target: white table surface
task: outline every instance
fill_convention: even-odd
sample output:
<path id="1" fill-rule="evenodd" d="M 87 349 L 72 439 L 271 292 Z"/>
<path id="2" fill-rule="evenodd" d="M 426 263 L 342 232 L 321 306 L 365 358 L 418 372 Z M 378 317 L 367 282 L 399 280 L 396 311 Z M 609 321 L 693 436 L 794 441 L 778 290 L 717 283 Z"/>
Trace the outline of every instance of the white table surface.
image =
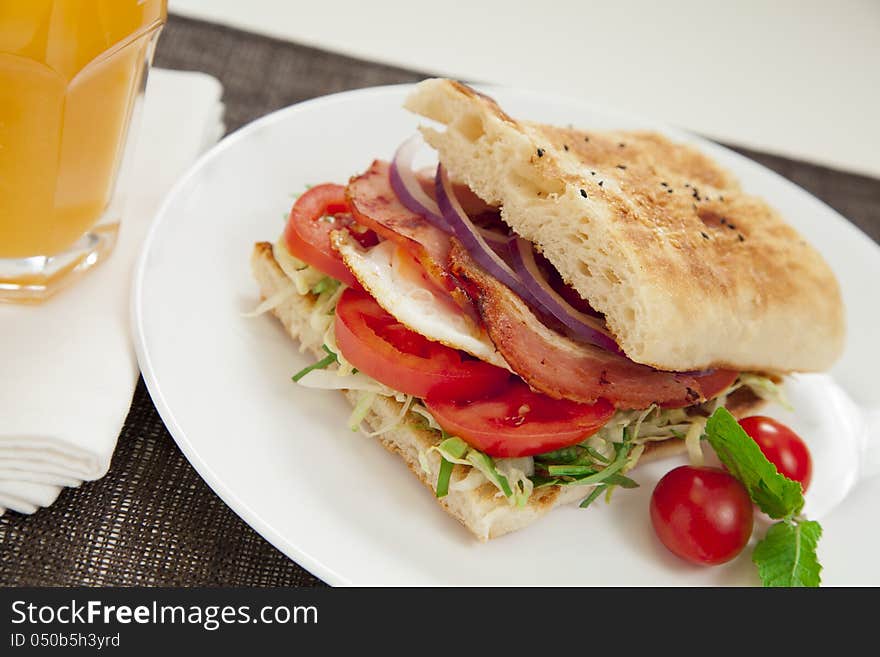
<path id="1" fill-rule="evenodd" d="M 324 0 L 318 3 L 283 0 L 168 0 L 171 11 L 368 59 L 463 79 L 507 84 L 560 93 L 660 120 L 723 141 L 880 177 L 880 0 L 748 0 L 730 1 L 568 0 L 452 0 L 428 2 L 424 0 Z"/>

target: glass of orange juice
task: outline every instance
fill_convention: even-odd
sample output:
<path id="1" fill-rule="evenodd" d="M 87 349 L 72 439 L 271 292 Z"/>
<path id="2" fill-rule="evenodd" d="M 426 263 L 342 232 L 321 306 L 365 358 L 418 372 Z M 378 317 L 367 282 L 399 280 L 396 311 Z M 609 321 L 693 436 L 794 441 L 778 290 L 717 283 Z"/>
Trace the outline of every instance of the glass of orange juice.
<path id="1" fill-rule="evenodd" d="M 0 0 L 0 301 L 32 302 L 44 299 L 110 254 L 115 243 L 120 220 L 120 183 L 131 157 L 133 129 L 157 36 L 167 16 L 167 0 Z"/>

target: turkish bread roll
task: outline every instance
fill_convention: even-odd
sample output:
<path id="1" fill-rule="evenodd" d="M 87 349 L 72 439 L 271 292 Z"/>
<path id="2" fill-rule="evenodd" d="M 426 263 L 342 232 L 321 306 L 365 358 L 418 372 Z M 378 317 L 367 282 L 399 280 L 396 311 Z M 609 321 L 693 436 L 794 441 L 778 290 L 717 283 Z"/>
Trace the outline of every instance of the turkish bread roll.
<path id="1" fill-rule="evenodd" d="M 826 370 L 841 353 L 844 337 L 844 313 L 838 282 L 823 258 L 762 199 L 743 192 L 732 175 L 694 148 L 648 132 L 592 132 L 516 120 L 505 113 L 492 99 L 451 80 L 431 79 L 418 84 L 405 107 L 445 126 L 442 130 L 424 126 L 422 132 L 454 179 L 467 185 L 488 204 L 501 207 L 502 219 L 519 235 L 531 241 L 569 283 L 602 314 L 621 348 L 631 360 L 665 370 L 682 371 L 718 368 L 781 373 Z"/>

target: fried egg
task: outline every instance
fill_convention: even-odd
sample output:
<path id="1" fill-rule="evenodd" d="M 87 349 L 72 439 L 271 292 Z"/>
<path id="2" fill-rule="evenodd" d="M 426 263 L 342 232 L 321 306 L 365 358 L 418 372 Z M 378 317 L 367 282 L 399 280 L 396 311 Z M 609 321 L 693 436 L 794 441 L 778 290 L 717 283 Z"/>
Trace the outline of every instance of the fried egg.
<path id="1" fill-rule="evenodd" d="M 420 275 L 418 268 L 404 251 L 391 241 L 384 241 L 366 250 L 362 248 L 350 237 L 340 233 L 335 234 L 334 244 L 345 263 L 364 288 L 377 301 L 380 306 L 408 328 L 431 340 L 465 352 L 481 360 L 500 367 L 510 369 L 484 330 L 449 298 L 444 298 L 443 292 L 435 288 Z"/>

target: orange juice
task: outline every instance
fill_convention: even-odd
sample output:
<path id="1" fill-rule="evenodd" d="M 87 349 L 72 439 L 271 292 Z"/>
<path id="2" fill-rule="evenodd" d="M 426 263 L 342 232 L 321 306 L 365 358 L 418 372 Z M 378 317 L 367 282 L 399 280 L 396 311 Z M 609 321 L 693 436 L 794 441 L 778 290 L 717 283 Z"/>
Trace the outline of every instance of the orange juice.
<path id="1" fill-rule="evenodd" d="M 119 217 L 106 217 L 124 150 L 133 103 L 140 93 L 155 37 L 166 16 L 166 0 L 0 0 L 0 261 L 58 255 L 72 248 L 98 224 L 118 224 Z"/>

